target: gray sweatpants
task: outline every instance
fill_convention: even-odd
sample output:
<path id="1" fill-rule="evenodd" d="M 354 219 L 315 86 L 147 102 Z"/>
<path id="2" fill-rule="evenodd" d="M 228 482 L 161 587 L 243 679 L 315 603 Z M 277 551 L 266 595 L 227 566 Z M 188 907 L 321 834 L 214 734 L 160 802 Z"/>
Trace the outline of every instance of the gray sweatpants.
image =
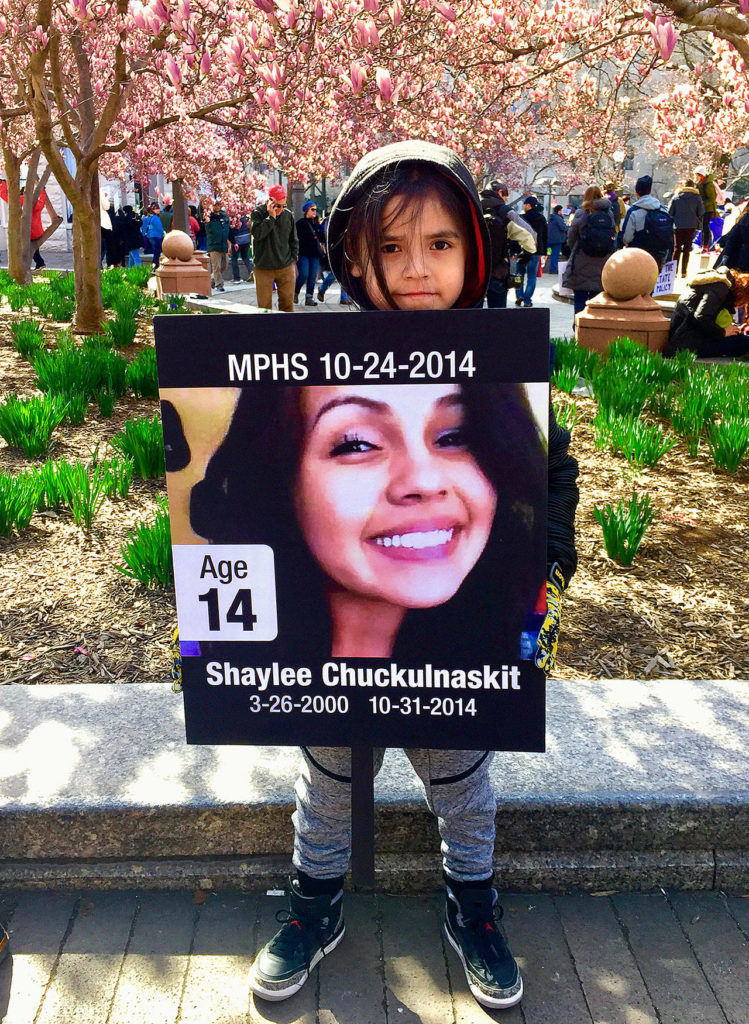
<path id="1" fill-rule="evenodd" d="M 444 869 L 447 875 L 457 880 L 485 880 L 492 876 L 495 829 L 496 800 L 487 771 L 494 754 L 488 752 L 409 749 L 405 753 L 423 785 L 428 806 L 438 819 Z M 351 846 L 351 758 L 348 748 L 302 748 L 304 767 L 296 784 L 295 839 L 293 861 L 296 868 L 315 878 L 333 878 L 344 875 L 348 868 Z M 384 748 L 375 748 L 374 753 L 375 775 L 383 765 Z"/>

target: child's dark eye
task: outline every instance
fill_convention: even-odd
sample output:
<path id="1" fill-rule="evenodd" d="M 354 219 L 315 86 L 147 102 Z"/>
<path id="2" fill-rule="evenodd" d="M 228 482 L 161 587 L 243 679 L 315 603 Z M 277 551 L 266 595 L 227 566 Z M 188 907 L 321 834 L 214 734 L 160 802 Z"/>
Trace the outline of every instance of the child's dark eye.
<path id="1" fill-rule="evenodd" d="M 385 243 L 381 250 L 383 254 L 394 254 L 400 251 L 400 249 L 397 243 Z"/>
<path id="2" fill-rule="evenodd" d="M 452 247 L 450 242 L 446 240 L 438 240 L 433 243 L 434 248 L 439 251 L 444 251 Z"/>
<path id="3" fill-rule="evenodd" d="M 331 457 L 350 454 L 358 454 L 370 451 L 379 450 L 378 446 L 355 435 L 347 435 L 333 447 L 330 453 Z"/>
<path id="4" fill-rule="evenodd" d="M 436 439 L 436 445 L 441 448 L 458 447 L 466 447 L 467 443 L 463 427 L 457 427 L 442 432 Z"/>

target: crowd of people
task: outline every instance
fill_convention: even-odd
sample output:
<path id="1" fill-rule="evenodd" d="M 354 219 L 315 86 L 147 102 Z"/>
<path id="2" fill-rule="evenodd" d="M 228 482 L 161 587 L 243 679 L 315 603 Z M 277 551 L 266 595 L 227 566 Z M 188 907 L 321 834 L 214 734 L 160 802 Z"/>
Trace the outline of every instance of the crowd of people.
<path id="1" fill-rule="evenodd" d="M 510 205 L 508 186 L 494 179 L 480 194 L 482 212 L 491 241 L 492 265 L 486 301 L 490 308 L 506 308 L 510 290 L 515 290 L 515 307 L 532 308 L 537 279 L 545 272 L 556 275 L 563 267 L 562 286 L 572 291 L 575 316 L 602 289 L 601 276 L 606 260 L 619 248 L 639 248 L 651 253 L 660 268 L 673 258 L 678 278 L 686 279 L 687 292 L 679 301 L 669 352 L 687 345 L 702 355 L 744 353 L 749 346 L 741 323 L 732 323 L 702 328 L 689 304 L 704 313 L 693 289 L 729 288 L 720 312 L 724 320 L 736 295 L 739 322 L 743 319 L 743 287 L 736 284 L 734 274 L 749 274 L 749 202 L 734 204 L 706 165 L 700 165 L 662 202 L 653 192 L 653 179 L 646 174 L 637 179 L 632 195 L 612 181 L 587 186 L 579 206 L 554 204 L 547 218 L 537 197 L 530 193 L 522 199 L 522 212 Z M 335 278 L 328 259 L 326 214 L 312 198 L 306 201 L 297 220 L 288 207 L 286 190 L 280 184 L 272 187 L 250 214 L 232 222 L 218 198 L 202 197 L 199 206 L 189 206 L 188 229 L 196 248 L 208 252 L 213 290 L 224 292 L 226 268 L 231 264 L 231 284 L 241 284 L 243 266 L 246 280 L 256 282 L 258 307 L 271 309 L 275 290 L 280 311 L 290 312 L 298 305 L 318 307 Z M 141 214 L 130 204 L 115 211 L 104 192 L 101 199 L 102 266 L 135 266 L 141 264 L 141 249 L 158 265 L 164 236 L 173 228 L 174 212 L 170 196 L 147 203 Z M 54 214 L 45 192 L 35 205 L 31 231 L 35 270 L 46 266 L 35 242 L 42 235 L 41 210 Z M 688 277 L 690 255 L 695 251 L 720 251 L 714 266 Z M 354 302 L 342 288 L 339 303 L 350 306 Z M 0 199 L 8 200 L 5 183 L 0 181 Z"/>

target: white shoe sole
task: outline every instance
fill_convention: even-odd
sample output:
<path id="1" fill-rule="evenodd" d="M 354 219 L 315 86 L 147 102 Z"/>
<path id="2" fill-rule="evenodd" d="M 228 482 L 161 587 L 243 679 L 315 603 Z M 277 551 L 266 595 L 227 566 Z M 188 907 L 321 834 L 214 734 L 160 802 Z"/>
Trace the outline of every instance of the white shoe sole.
<path id="1" fill-rule="evenodd" d="M 489 996 L 471 982 L 466 965 L 462 950 L 457 942 L 453 937 L 445 923 L 444 930 L 447 938 L 451 945 L 458 955 L 464 970 L 470 991 L 479 1004 L 486 1007 L 498 1009 L 511 1007 L 520 1002 L 523 996 L 523 986 L 522 977 L 519 977 L 520 983 L 520 990 L 511 996 L 503 999 L 493 998 Z"/>
<path id="2" fill-rule="evenodd" d="M 323 957 L 335 949 L 345 935 L 345 924 L 339 934 L 335 936 L 327 946 L 321 948 L 312 960 L 308 969 L 304 974 L 299 982 L 284 989 L 266 989 L 255 974 L 255 964 L 251 969 L 249 979 L 250 988 L 253 993 L 267 1001 L 282 1001 L 294 995 L 301 989 L 308 979 L 311 972 L 317 965 Z"/>

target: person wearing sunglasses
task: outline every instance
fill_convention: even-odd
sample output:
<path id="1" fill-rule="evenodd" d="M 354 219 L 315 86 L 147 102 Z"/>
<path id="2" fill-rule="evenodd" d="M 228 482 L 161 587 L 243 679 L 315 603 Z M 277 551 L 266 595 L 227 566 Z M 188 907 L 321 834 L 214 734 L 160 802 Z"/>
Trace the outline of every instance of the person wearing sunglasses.
<path id="1" fill-rule="evenodd" d="M 305 306 L 317 306 L 318 302 L 314 297 L 315 284 L 319 273 L 321 259 L 325 253 L 325 236 L 317 215 L 317 204 L 309 199 L 302 207 L 303 215 L 296 223 L 296 229 L 299 242 L 299 257 L 297 265 L 297 275 L 295 285 L 295 303 L 300 302 L 301 287 L 305 286 Z"/>

